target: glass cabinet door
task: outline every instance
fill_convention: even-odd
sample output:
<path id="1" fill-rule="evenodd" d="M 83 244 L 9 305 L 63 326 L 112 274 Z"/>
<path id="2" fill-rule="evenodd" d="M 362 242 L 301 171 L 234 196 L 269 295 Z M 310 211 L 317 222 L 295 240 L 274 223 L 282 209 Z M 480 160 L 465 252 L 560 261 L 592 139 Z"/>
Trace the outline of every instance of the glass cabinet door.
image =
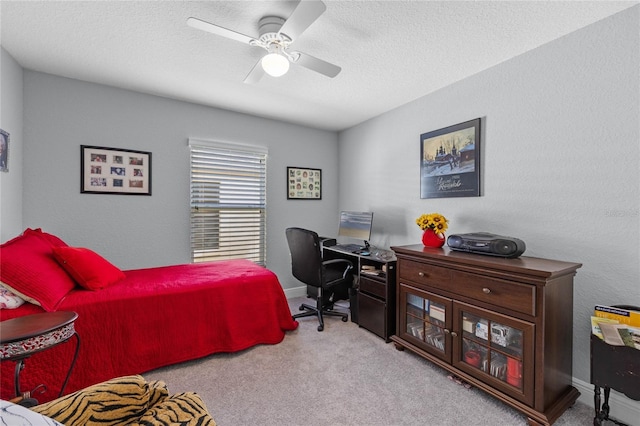
<path id="1" fill-rule="evenodd" d="M 528 404 L 533 404 L 533 370 L 530 366 L 534 365 L 533 354 L 534 324 L 458 302 L 454 302 L 454 330 L 460 330 L 453 341 L 454 348 L 453 363 L 456 367 L 485 381 Z"/>
<path id="2" fill-rule="evenodd" d="M 415 288 L 404 284 L 400 284 L 400 305 L 399 332 L 403 338 L 437 356 L 450 362 L 451 347 L 450 342 L 450 321 L 451 300 Z"/>

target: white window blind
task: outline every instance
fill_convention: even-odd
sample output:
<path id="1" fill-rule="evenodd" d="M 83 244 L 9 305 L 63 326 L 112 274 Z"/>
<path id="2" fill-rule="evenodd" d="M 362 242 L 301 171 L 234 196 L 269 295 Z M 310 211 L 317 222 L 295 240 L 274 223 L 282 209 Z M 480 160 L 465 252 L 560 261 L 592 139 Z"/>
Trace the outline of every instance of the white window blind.
<path id="1" fill-rule="evenodd" d="M 190 207 L 191 249 L 193 262 L 243 258 L 251 260 L 261 265 L 266 265 L 266 152 L 264 148 L 256 147 L 199 144 L 190 140 L 191 160 L 191 186 Z"/>

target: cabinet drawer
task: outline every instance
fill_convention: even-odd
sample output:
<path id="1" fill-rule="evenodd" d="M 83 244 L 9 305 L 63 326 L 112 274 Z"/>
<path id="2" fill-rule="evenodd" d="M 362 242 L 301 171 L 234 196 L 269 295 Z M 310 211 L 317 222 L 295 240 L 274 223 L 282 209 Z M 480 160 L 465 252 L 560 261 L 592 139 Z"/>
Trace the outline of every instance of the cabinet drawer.
<path id="1" fill-rule="evenodd" d="M 508 281 L 449 269 L 415 261 L 399 259 L 399 278 L 421 284 L 427 285 L 430 287 L 443 290 L 463 296 L 500 306 L 529 315 L 535 316 L 535 286 Z"/>
<path id="2" fill-rule="evenodd" d="M 453 271 L 452 276 L 454 283 L 449 290 L 458 294 L 477 300 L 489 303 L 529 315 L 535 316 L 535 295 L 536 287 L 532 285 L 522 284 L 468 273 L 457 271 Z"/>
<path id="3" fill-rule="evenodd" d="M 399 278 L 401 279 L 412 281 L 421 284 L 426 284 L 430 286 L 448 290 L 450 289 L 452 277 L 451 274 L 451 270 L 444 268 L 427 264 L 404 259 L 400 259 L 398 268 L 399 272 Z"/>
<path id="4" fill-rule="evenodd" d="M 365 277 L 361 277 L 359 285 L 359 290 L 363 292 L 371 294 L 379 297 L 386 300 L 386 286 L 383 282 L 379 282 Z"/>

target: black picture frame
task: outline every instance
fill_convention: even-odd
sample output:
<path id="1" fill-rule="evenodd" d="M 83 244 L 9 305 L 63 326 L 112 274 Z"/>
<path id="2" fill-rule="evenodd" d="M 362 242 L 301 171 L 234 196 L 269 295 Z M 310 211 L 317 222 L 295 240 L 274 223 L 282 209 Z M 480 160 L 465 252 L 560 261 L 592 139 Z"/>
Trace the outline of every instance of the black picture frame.
<path id="1" fill-rule="evenodd" d="M 420 199 L 456 197 L 476 197 L 481 195 L 480 176 L 481 118 L 472 120 L 421 134 L 420 139 Z"/>
<path id="2" fill-rule="evenodd" d="M 81 145 L 80 172 L 81 193 L 98 194 L 147 195 L 151 196 L 152 152 L 105 147 Z"/>
<path id="3" fill-rule="evenodd" d="M 0 172 L 9 172 L 8 166 L 9 152 L 10 134 L 4 130 L 0 129 Z"/>
<path id="4" fill-rule="evenodd" d="M 287 199 L 310 200 L 322 200 L 322 170 L 313 168 L 291 167 L 287 167 L 286 175 Z"/>

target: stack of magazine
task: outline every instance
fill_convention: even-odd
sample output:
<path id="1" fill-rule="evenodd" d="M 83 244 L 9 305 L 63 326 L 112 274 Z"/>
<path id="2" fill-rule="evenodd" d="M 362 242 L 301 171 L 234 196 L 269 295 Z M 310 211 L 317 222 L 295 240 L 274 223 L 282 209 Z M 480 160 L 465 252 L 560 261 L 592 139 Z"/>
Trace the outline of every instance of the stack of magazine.
<path id="1" fill-rule="evenodd" d="M 593 316 L 591 317 L 592 333 L 610 345 L 621 346 L 628 346 L 636 349 L 640 349 L 640 309 L 625 309 L 614 307 L 600 305 L 596 305 Z"/>

